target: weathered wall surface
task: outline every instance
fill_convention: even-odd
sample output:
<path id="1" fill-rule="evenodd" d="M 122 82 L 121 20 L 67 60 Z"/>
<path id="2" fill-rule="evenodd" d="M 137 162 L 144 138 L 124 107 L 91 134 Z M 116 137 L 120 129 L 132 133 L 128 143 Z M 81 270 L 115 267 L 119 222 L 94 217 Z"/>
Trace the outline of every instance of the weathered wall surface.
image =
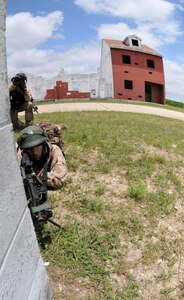
<path id="1" fill-rule="evenodd" d="M 99 79 L 98 96 L 100 98 L 114 98 L 113 81 L 112 66 L 110 49 L 109 46 L 108 47 L 106 43 L 103 39 L 102 44 L 101 58 L 100 73 Z"/>
<path id="2" fill-rule="evenodd" d="M 1 243 L 0 248 L 0 299 L 5 300 L 18 300 L 22 299 L 37 300 L 42 300 L 51 299 L 51 291 L 49 281 L 47 275 L 39 250 L 30 214 L 26 204 L 26 200 L 18 163 L 16 153 L 14 137 L 9 115 L 8 81 L 7 76 L 5 37 L 5 24 L 6 0 L 0 0 L 0 79 L 0 103 L 1 107 L 0 114 L 0 140 L 1 142 L 0 153 L 0 238 Z"/>
<path id="3" fill-rule="evenodd" d="M 46 95 L 46 90 L 51 89 L 55 86 L 57 80 L 58 81 L 68 82 L 68 88 L 70 91 L 77 90 L 80 92 L 90 92 L 92 98 L 98 96 L 98 88 L 99 76 L 99 72 L 95 73 L 85 74 L 65 74 L 64 69 L 61 68 L 61 70 L 59 74 L 55 77 L 51 79 L 47 79 L 42 77 L 43 76 L 33 76 L 32 74 L 26 73 L 28 80 L 28 85 L 32 93 L 34 99 L 37 100 L 43 100 Z M 23 72 L 25 71 L 17 70 L 17 74 L 19 72 Z"/>
<path id="4" fill-rule="evenodd" d="M 151 102 L 156 103 L 164 104 L 165 96 L 163 92 L 164 88 L 164 75 L 162 57 L 142 52 L 134 51 L 130 49 L 111 49 L 112 61 L 113 70 L 114 78 L 114 98 L 119 99 L 124 99 L 142 101 L 146 101 L 146 94 L 145 82 L 149 83 L 151 87 L 151 92 L 150 99 L 151 97 Z M 129 64 L 122 62 L 122 55 L 131 57 L 131 63 Z M 133 87 L 132 89 L 125 88 L 124 83 L 125 80 L 132 81 Z M 147 66 L 147 60 L 154 61 L 155 67 L 151 68 Z"/>

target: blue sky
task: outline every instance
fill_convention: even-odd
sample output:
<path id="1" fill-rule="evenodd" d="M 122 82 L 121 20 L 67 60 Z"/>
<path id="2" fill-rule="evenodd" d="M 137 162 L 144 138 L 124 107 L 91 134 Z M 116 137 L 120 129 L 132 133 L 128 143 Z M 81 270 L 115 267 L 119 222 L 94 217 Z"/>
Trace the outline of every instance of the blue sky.
<path id="1" fill-rule="evenodd" d="M 173 1 L 163 0 L 57 0 L 7 0 L 7 20 L 6 24 L 7 54 L 8 73 L 9 77 L 20 71 L 28 72 L 36 76 L 40 75 L 46 78 L 51 78 L 57 75 L 62 67 L 67 74 L 96 72 L 100 64 L 101 46 L 102 39 L 106 38 L 122 40 L 128 35 L 135 34 L 141 38 L 143 43 L 153 48 L 163 55 L 164 63 L 166 86 L 166 98 L 184 102 L 184 0 L 177 0 Z"/>

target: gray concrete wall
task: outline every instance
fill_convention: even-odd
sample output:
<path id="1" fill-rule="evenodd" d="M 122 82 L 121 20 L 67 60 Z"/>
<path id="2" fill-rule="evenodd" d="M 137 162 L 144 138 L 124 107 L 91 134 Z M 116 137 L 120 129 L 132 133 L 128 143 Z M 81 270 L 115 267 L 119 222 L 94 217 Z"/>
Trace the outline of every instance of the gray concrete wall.
<path id="1" fill-rule="evenodd" d="M 113 79 L 112 68 L 112 64 L 110 48 L 104 40 L 102 40 L 101 60 L 100 66 L 99 85 L 98 91 L 100 93 L 98 94 L 99 98 L 114 98 Z"/>
<path id="2" fill-rule="evenodd" d="M 14 135 L 12 130 L 12 126 L 9 115 L 9 108 L 8 85 L 6 59 L 5 34 L 5 24 L 6 0 L 0 0 L 0 89 L 0 141 L 0 300 L 28 300 L 42 300 L 51 299 L 51 289 L 47 275 L 40 253 L 38 246 L 37 241 L 29 211 L 27 207 L 25 194 L 16 154 Z"/>

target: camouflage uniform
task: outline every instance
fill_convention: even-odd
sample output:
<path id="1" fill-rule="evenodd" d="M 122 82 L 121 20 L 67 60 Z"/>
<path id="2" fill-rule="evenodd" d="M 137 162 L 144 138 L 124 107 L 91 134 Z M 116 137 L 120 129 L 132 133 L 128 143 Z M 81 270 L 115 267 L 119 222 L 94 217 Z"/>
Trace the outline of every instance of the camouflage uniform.
<path id="1" fill-rule="evenodd" d="M 10 94 L 15 91 L 24 98 L 24 103 L 19 106 L 15 107 L 11 106 L 10 113 L 11 120 L 13 124 L 13 128 L 14 130 L 20 127 L 20 121 L 18 118 L 18 113 L 24 111 L 25 111 L 25 118 L 26 126 L 31 125 L 32 125 L 34 117 L 33 112 L 32 94 L 29 92 L 26 87 L 23 92 L 20 88 L 20 87 L 17 86 L 12 83 L 11 83 L 9 87 L 9 92 Z"/>
<path id="2" fill-rule="evenodd" d="M 53 188 L 59 188 L 65 185 L 67 176 L 67 168 L 66 161 L 61 149 L 56 145 L 48 142 L 46 142 L 47 152 L 48 152 L 47 165 L 48 165 L 47 170 L 47 186 Z M 41 181 L 43 176 L 43 164 L 39 165 L 40 164 L 36 161 L 37 162 L 33 162 L 33 167 L 36 174 L 38 180 Z M 22 158 L 21 152 L 20 148 L 17 153 L 18 159 L 20 163 Z"/>
<path id="3" fill-rule="evenodd" d="M 47 177 L 47 186 L 50 187 L 55 188 L 59 188 L 65 185 L 67 174 L 67 170 L 66 161 L 62 152 L 62 151 L 57 145 L 46 142 L 46 144 L 48 152 L 48 157 L 47 164 L 48 162 Z M 37 176 L 39 180 L 42 178 L 43 174 L 43 167 L 41 170 L 37 169 L 38 170 L 35 170 Z"/>
<path id="4" fill-rule="evenodd" d="M 25 167 L 27 163 L 24 153 L 28 155 L 31 162 L 31 165 L 37 177 L 38 181 L 46 183 L 48 187 L 57 188 L 61 187 L 65 184 L 67 173 L 67 168 L 65 158 L 61 149 L 57 145 L 49 143 L 49 139 L 47 134 L 40 126 L 36 125 L 32 125 L 27 127 L 20 131 L 19 139 L 18 137 L 17 141 L 18 149 L 19 149 L 18 154 L 18 158 L 23 167 Z"/>

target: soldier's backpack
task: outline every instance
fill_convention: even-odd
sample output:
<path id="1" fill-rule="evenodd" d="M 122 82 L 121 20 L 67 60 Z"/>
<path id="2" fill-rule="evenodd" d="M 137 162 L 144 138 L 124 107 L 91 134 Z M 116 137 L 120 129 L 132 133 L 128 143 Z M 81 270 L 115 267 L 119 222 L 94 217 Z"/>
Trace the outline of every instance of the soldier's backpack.
<path id="1" fill-rule="evenodd" d="M 63 148 L 64 142 L 62 138 L 62 134 L 61 131 L 69 128 L 68 127 L 68 126 L 64 124 L 59 125 L 52 123 L 48 121 L 44 121 L 38 124 L 43 130 L 45 130 L 49 138 L 49 140 L 51 144 L 56 144 L 63 152 Z"/>

